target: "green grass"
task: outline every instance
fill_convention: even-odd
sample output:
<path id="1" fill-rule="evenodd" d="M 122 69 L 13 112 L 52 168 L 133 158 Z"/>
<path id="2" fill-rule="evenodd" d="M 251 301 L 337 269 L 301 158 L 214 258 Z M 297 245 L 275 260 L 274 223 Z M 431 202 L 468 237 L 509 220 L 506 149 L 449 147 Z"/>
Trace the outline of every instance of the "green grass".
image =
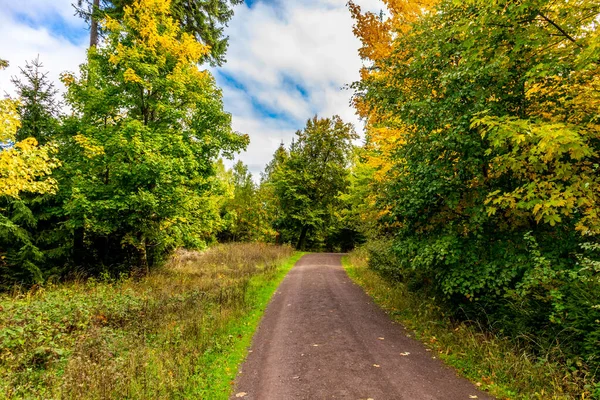
<path id="1" fill-rule="evenodd" d="M 448 365 L 454 367 L 460 374 L 499 399 L 589 399 L 600 398 L 597 386 L 590 377 L 575 366 L 566 366 L 533 356 L 509 339 L 496 336 L 487 332 L 472 324 L 452 322 L 433 299 L 429 299 L 411 292 L 401 283 L 389 281 L 367 266 L 368 262 L 365 256 L 359 253 L 355 253 L 343 258 L 343 265 L 351 279 L 361 286 L 395 321 L 399 322 L 412 331 L 415 338 L 421 341 Z"/>
<path id="2" fill-rule="evenodd" d="M 297 252 L 280 266 L 272 276 L 259 276 L 251 279 L 247 296 L 248 302 L 253 304 L 242 317 L 234 320 L 226 327 L 220 337 L 225 341 L 219 345 L 217 352 L 213 349 L 205 353 L 201 363 L 207 368 L 203 373 L 199 382 L 194 385 L 195 390 L 188 394 L 207 399 L 227 399 L 231 392 L 233 383 L 239 367 L 246 357 L 254 334 L 261 320 L 265 310 L 273 294 L 283 279 L 296 263 L 305 253 Z"/>
<path id="3" fill-rule="evenodd" d="M 269 299 L 281 280 L 302 254 L 289 248 L 257 244 L 239 244 L 215 247 L 204 253 L 180 251 L 166 267 L 141 280 L 127 278 L 116 281 L 88 281 L 33 288 L 29 291 L 0 295 L 0 398 L 13 399 L 109 399 L 113 398 L 158 399 L 227 399 L 232 388 L 231 384 Z"/>

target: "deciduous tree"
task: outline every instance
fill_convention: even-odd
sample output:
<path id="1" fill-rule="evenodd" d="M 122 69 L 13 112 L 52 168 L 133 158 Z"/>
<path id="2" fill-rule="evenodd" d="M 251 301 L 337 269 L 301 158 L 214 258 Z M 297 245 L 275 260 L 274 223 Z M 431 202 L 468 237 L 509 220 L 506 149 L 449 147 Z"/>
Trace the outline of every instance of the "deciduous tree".
<path id="1" fill-rule="evenodd" d="M 210 52 L 209 48 L 181 29 L 177 21 L 171 17 L 171 3 L 163 0 L 136 0 L 131 7 L 126 7 L 122 21 L 108 17 L 104 25 L 107 36 L 104 46 L 90 49 L 88 64 L 83 65 L 80 77 L 65 73 L 63 80 L 68 87 L 68 99 L 75 112 L 75 119 L 65 125 L 70 133 L 71 159 L 66 167 L 65 208 L 68 218 L 66 226 L 74 232 L 74 248 L 82 254 L 77 261 L 88 265 L 133 263 L 143 272 L 156 263 L 171 249 L 178 246 L 201 247 L 211 240 L 219 225 L 219 204 L 211 200 L 220 186 L 213 167 L 221 154 L 229 155 L 245 147 L 248 138 L 231 130 L 231 116 L 223 110 L 221 94 L 209 72 L 200 70 L 197 64 Z"/>

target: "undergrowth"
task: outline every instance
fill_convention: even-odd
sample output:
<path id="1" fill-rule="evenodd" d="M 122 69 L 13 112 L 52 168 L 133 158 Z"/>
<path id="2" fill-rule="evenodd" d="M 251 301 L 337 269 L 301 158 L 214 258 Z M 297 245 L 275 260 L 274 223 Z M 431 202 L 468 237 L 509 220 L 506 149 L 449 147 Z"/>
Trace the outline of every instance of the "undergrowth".
<path id="1" fill-rule="evenodd" d="M 34 288 L 28 291 L 21 290 L 0 297 L 0 398 L 77 399 L 110 399 L 125 398 L 148 399 L 180 398 L 227 399 L 231 390 L 231 385 L 262 313 L 278 283 L 299 257 L 291 248 L 257 244 L 234 244 L 215 247 L 205 252 L 179 251 L 165 267 L 140 280 L 130 278 L 97 280 Z"/>
<path id="2" fill-rule="evenodd" d="M 500 399 L 600 399 L 600 387 L 591 374 L 574 365 L 566 365 L 538 356 L 534 356 L 513 339 L 494 335 L 476 323 L 468 321 L 456 322 L 451 319 L 440 304 L 433 298 L 428 298 L 419 293 L 409 290 L 405 284 L 385 278 L 368 267 L 368 257 L 366 252 L 358 250 L 343 259 L 344 266 L 350 277 L 364 288 L 369 295 L 396 320 L 413 332 L 415 337 L 436 353 L 439 358 L 484 390 Z"/>

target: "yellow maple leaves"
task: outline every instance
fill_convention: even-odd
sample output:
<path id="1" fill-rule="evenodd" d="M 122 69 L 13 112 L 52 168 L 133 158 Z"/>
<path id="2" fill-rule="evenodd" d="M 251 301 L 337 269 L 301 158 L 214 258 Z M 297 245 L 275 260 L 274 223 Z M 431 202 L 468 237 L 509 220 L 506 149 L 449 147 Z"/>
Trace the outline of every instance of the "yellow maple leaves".
<path id="1" fill-rule="evenodd" d="M 14 139 L 17 131 L 21 125 L 18 114 L 17 109 L 18 105 L 18 101 L 8 98 L 6 99 L 0 100 L 0 142 L 5 142 Z"/>
<path id="2" fill-rule="evenodd" d="M 47 177 L 58 164 L 57 160 L 53 158 L 54 148 L 49 146 L 39 147 L 36 140 L 31 137 L 15 144 L 13 148 L 0 151 L 0 196 L 6 196 L 17 198 L 21 192 L 37 193 L 41 194 L 46 193 L 54 193 L 56 189 L 56 183 L 54 179 L 50 178 L 40 180 L 40 178 Z"/>
<path id="3" fill-rule="evenodd" d="M 6 196 L 17 198 L 21 192 L 40 193 L 53 193 L 56 189 L 56 182 L 50 178 L 42 179 L 51 174 L 53 168 L 58 167 L 58 162 L 53 156 L 56 148 L 49 146 L 39 147 L 37 142 L 33 137 L 15 143 L 17 133 L 21 125 L 18 111 L 19 101 L 10 98 L 0 99 L 0 197 Z M 0 60 L 0 70 L 9 64 Z"/>
<path id="4" fill-rule="evenodd" d="M 360 7 L 351 1 L 348 6 L 355 21 L 354 34 L 363 42 L 358 54 L 368 63 L 361 71 L 361 78 L 362 82 L 371 81 L 384 82 L 389 81 L 388 64 L 390 60 L 398 56 L 394 53 L 403 50 L 394 48 L 394 38 L 400 35 L 405 34 L 410 30 L 411 24 L 434 7 L 438 0 L 384 0 L 387 10 L 387 16 L 375 14 L 370 12 L 363 13 Z M 395 149 L 404 144 L 404 136 L 412 129 L 382 110 L 367 99 L 357 95 L 354 100 L 354 105 L 357 112 L 366 122 L 367 150 L 365 154 L 366 163 L 375 169 L 374 181 L 383 182 L 392 178 L 394 165 L 396 161 L 392 161 L 392 156 Z"/>
<path id="5" fill-rule="evenodd" d="M 21 125 L 17 111 L 18 101 L 11 99 L 2 99 L 0 103 L 0 143 L 5 147 L 0 149 L 0 196 L 6 196 L 17 198 L 21 192 L 40 193 L 53 193 L 56 189 L 56 183 L 52 178 L 40 179 L 48 176 L 59 163 L 52 156 L 55 150 L 52 146 L 39 147 L 36 139 L 30 138 L 14 143 L 15 136 Z"/>
<path id="6" fill-rule="evenodd" d="M 132 82 L 143 83 L 143 75 L 138 69 L 140 63 L 151 58 L 159 64 L 167 62 L 167 56 L 175 57 L 177 64 L 188 66 L 198 63 L 201 58 L 210 53 L 210 48 L 199 42 L 191 35 L 187 33 L 182 33 L 178 23 L 170 16 L 171 0 L 137 0 L 130 6 L 125 7 L 125 13 L 122 22 L 108 17 L 104 22 L 105 28 L 112 32 L 132 31 L 138 40 L 130 45 L 117 44 L 115 53 L 110 56 L 110 62 L 116 65 L 121 63 L 126 67 L 125 80 Z"/>

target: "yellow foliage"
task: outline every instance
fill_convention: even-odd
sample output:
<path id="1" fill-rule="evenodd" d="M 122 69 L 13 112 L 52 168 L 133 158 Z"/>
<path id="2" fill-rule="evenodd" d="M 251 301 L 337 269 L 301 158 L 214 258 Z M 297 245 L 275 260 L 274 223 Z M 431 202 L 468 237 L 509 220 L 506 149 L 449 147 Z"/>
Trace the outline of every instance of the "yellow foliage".
<path id="1" fill-rule="evenodd" d="M 100 145 L 94 144 L 92 140 L 80 134 L 74 136 L 74 140 L 84 151 L 85 156 L 89 158 L 93 158 L 97 156 L 105 154 L 104 147 Z"/>
<path id="2" fill-rule="evenodd" d="M 9 98 L 0 100 L 0 142 L 5 148 L 0 147 L 0 197 L 5 196 L 18 198 L 20 192 L 41 193 L 53 193 L 56 189 L 56 182 L 52 179 L 39 180 L 51 174 L 52 169 L 58 165 L 58 161 L 51 156 L 55 150 L 52 146 L 39 147 L 35 139 L 29 138 L 13 144 L 17 133 L 21 125 L 17 108 L 20 102 Z"/>
<path id="3" fill-rule="evenodd" d="M 9 98 L 0 100 L 0 142 L 5 142 L 13 140 L 17 132 L 21 125 L 17 110 L 19 103 L 15 100 Z"/>
<path id="4" fill-rule="evenodd" d="M 15 144 L 12 148 L 0 151 L 0 196 L 7 196 L 17 198 L 21 192 L 40 193 L 38 194 L 50 193 L 54 193 L 56 189 L 56 182 L 50 178 L 39 180 L 51 174 L 53 168 L 58 167 L 58 161 L 52 156 L 55 150 L 52 146 L 39 147 L 37 141 L 31 137 Z"/>
<path id="5" fill-rule="evenodd" d="M 125 70 L 124 77 L 126 81 L 144 84 L 144 69 L 140 67 L 144 62 L 159 67 L 167 63 L 169 57 L 174 57 L 178 69 L 194 67 L 200 73 L 195 66 L 201 58 L 209 53 L 209 47 L 200 43 L 191 35 L 187 33 L 182 33 L 178 23 L 170 15 L 170 0 L 137 0 L 130 6 L 125 7 L 125 14 L 122 22 L 108 17 L 104 22 L 104 27 L 111 32 L 118 32 L 129 31 L 134 32 L 138 40 L 134 43 L 128 46 L 121 43 L 117 44 L 115 53 L 111 55 L 109 60 L 112 64 L 124 66 Z"/>
<path id="6" fill-rule="evenodd" d="M 396 36 L 408 33 L 412 24 L 425 13 L 433 9 L 439 0 L 384 0 L 387 10 L 387 17 L 369 12 L 362 13 L 361 8 L 351 1 L 349 7 L 355 21 L 354 32 L 363 44 L 358 54 L 369 64 L 361 70 L 361 81 L 391 82 L 386 64 L 400 49 L 394 48 L 393 41 Z M 366 122 L 367 152 L 364 156 L 366 160 L 366 164 L 375 169 L 374 179 L 378 184 L 393 178 L 393 168 L 396 161 L 392 161 L 392 156 L 395 149 L 404 143 L 404 137 L 410 128 L 392 116 L 383 113 L 373 104 L 358 96 L 354 101 L 354 105 L 357 112 Z"/>

